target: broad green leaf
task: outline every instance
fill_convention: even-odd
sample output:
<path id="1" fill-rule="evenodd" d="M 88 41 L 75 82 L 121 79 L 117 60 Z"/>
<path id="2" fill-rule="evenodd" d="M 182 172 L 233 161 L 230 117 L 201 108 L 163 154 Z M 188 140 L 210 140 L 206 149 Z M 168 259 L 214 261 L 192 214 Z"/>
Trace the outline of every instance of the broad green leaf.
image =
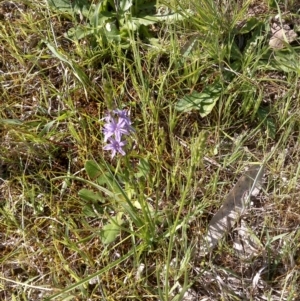
<path id="1" fill-rule="evenodd" d="M 121 40 L 120 33 L 120 32 L 117 27 L 115 23 L 116 22 L 107 22 L 105 26 L 105 34 L 108 39 L 112 41 L 119 42 Z"/>
<path id="2" fill-rule="evenodd" d="M 91 179 L 94 179 L 98 177 L 103 173 L 100 167 L 95 161 L 91 160 L 90 160 L 85 163 L 85 169 L 88 175 Z"/>
<path id="3" fill-rule="evenodd" d="M 145 17 L 141 18 L 131 18 L 134 20 L 136 19 L 136 22 L 138 22 L 138 24 L 146 26 L 155 24 L 156 22 L 157 24 L 157 20 L 155 19 L 148 19 Z"/>
<path id="4" fill-rule="evenodd" d="M 108 244 L 113 242 L 121 232 L 120 225 L 122 225 L 123 221 L 122 220 L 122 213 L 118 213 L 118 215 L 111 220 L 108 224 L 104 226 L 100 232 L 100 234 L 101 240 L 103 244 Z"/>
<path id="5" fill-rule="evenodd" d="M 156 11 L 157 0 L 151 0 L 143 3 L 140 1 L 134 5 L 132 6 L 133 10 L 133 15 L 139 17 L 140 17 L 148 15 L 153 15 L 157 12 Z"/>
<path id="6" fill-rule="evenodd" d="M 87 217 L 98 217 L 104 213 L 104 208 L 100 205 L 96 203 L 92 203 L 92 204 L 87 203 L 87 204 L 83 206 L 82 210 L 82 214 Z"/>
<path id="7" fill-rule="evenodd" d="M 122 27 L 122 30 L 136 31 L 140 27 L 140 23 L 136 20 L 127 20 Z"/>
<path id="8" fill-rule="evenodd" d="M 94 13 L 90 20 L 91 24 L 91 26 L 97 30 L 98 29 L 103 27 L 107 22 L 115 20 L 115 13 L 111 12 L 108 12 L 104 11 L 100 13 Z"/>
<path id="9" fill-rule="evenodd" d="M 148 15 L 141 18 L 138 18 L 140 23 L 143 24 L 144 24 L 143 22 L 153 22 L 155 23 L 164 21 L 168 21 L 170 22 L 183 20 L 187 19 L 185 18 L 187 17 L 179 13 L 169 13 L 171 14 L 161 15 Z M 152 23 L 148 23 L 150 24 Z"/>
<path id="10" fill-rule="evenodd" d="M 124 191 L 126 195 L 127 200 L 133 201 L 132 200 L 136 195 L 136 187 L 132 186 L 130 183 L 126 182 L 125 184 L 125 188 Z M 121 198 L 125 200 L 124 196 L 123 198 L 122 196 Z"/>
<path id="11" fill-rule="evenodd" d="M 130 9 L 130 8 L 132 5 L 132 0 L 121 0 L 119 3 L 119 8 L 121 11 L 121 13 L 123 13 Z"/>
<path id="12" fill-rule="evenodd" d="M 144 207 L 148 207 L 145 209 L 150 213 L 154 213 L 155 211 L 151 204 L 150 203 L 146 203 L 145 202 Z M 140 210 L 144 209 L 143 208 L 143 207 L 139 201 L 133 201 L 133 203 L 132 203 L 134 207 Z"/>
<path id="13" fill-rule="evenodd" d="M 67 12 L 71 14 L 78 13 L 76 14 L 80 14 L 86 17 L 88 17 L 91 9 L 91 3 L 87 0 L 72 0 L 74 1 L 68 0 L 47 0 L 48 3 L 51 8 L 63 12 Z"/>
<path id="14" fill-rule="evenodd" d="M 79 197 L 84 200 L 90 202 L 94 202 L 103 201 L 103 199 L 100 193 L 96 193 L 88 189 L 81 189 L 78 193 Z"/>
<path id="15" fill-rule="evenodd" d="M 97 183 L 100 185 L 107 184 L 111 184 L 113 181 L 114 180 L 112 175 L 111 174 L 111 173 L 106 171 L 106 172 L 101 173 L 101 174 L 97 179 Z"/>
<path id="16" fill-rule="evenodd" d="M 73 11 L 71 3 L 71 1 L 67 0 L 47 0 L 48 3 L 51 8 L 54 8 L 58 10 L 72 13 Z"/>
<path id="17" fill-rule="evenodd" d="M 230 58 L 231 62 L 230 63 L 230 67 L 234 70 L 239 70 L 239 69 L 241 65 L 242 58 L 242 54 L 240 49 L 238 45 L 237 45 L 235 41 L 233 41 L 233 43 L 227 45 L 228 49 L 228 54 L 230 54 Z"/>
<path id="18" fill-rule="evenodd" d="M 86 26 L 79 26 L 76 28 L 70 28 L 66 34 L 68 38 L 75 40 L 79 40 L 88 36 L 94 33 L 94 29 L 92 29 Z"/>
<path id="19" fill-rule="evenodd" d="M 253 17 L 249 19 L 248 19 L 241 29 L 239 30 L 239 34 L 245 34 L 250 32 L 258 26 L 260 25 L 260 27 L 263 23 L 258 20 L 257 18 Z"/>
<path id="20" fill-rule="evenodd" d="M 300 75 L 300 65 L 299 56 L 295 51 L 288 49 L 287 50 L 277 51 L 274 56 L 275 60 L 274 65 L 277 66 L 278 70 L 281 70 L 285 72 L 296 72 Z"/>
<path id="21" fill-rule="evenodd" d="M 175 107 L 177 111 L 183 112 L 187 112 L 193 110 L 199 110 L 200 112 L 200 116 L 203 117 L 207 116 L 212 110 L 220 96 L 221 96 L 222 89 L 222 85 L 218 83 L 215 83 L 209 86 L 208 86 L 200 93 L 194 91 L 190 95 L 186 95 L 181 99 L 178 101 Z"/>
<path id="22" fill-rule="evenodd" d="M 253 55 L 257 55 L 258 49 L 262 49 L 264 47 L 265 39 L 264 32 L 263 34 L 264 28 L 264 24 L 260 24 L 252 33 L 252 37 L 248 39 L 244 50 L 243 52 L 245 57 L 249 57 L 247 56 L 253 57 Z"/>
<path id="23" fill-rule="evenodd" d="M 103 186 L 103 185 L 107 187 L 114 193 L 118 194 L 120 193 L 120 189 L 118 184 L 118 180 L 109 172 L 108 171 L 106 172 L 102 172 L 101 175 L 98 176 L 96 180 L 97 184 Z"/>
<path id="24" fill-rule="evenodd" d="M 101 240 L 103 244 L 108 244 L 114 242 L 117 237 L 120 233 L 120 229 L 119 226 L 114 223 L 110 223 L 106 225 L 105 225 L 101 231 L 100 234 Z"/>
<path id="25" fill-rule="evenodd" d="M 138 178 L 142 177 L 146 177 L 149 174 L 150 170 L 150 165 L 147 159 L 142 159 L 144 158 L 140 159 L 138 166 L 138 172 L 136 173 L 136 177 Z"/>
<path id="26" fill-rule="evenodd" d="M 133 206 L 136 208 L 141 210 L 142 208 L 142 207 L 139 201 L 133 201 Z"/>
<path id="27" fill-rule="evenodd" d="M 267 2 L 269 7 L 275 9 L 277 8 L 277 4 L 278 5 L 276 0 L 268 0 Z"/>
<path id="28" fill-rule="evenodd" d="M 87 205 L 85 205 L 82 209 L 82 215 L 86 217 L 97 217 L 97 214 L 92 207 L 93 206 Z"/>

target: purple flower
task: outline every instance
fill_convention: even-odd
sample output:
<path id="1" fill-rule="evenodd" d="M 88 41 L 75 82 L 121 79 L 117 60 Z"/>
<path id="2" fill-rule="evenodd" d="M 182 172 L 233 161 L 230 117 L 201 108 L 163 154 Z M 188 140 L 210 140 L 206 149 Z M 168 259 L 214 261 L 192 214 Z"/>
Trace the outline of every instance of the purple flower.
<path id="1" fill-rule="evenodd" d="M 130 125 L 131 125 L 131 122 L 129 116 L 128 117 L 128 112 L 125 110 L 115 109 L 117 110 L 113 110 L 113 113 L 119 116 L 119 118 L 124 120 L 125 122 L 126 123 Z"/>
<path id="2" fill-rule="evenodd" d="M 106 115 L 103 119 L 105 122 L 103 130 L 104 136 L 104 142 L 110 142 L 102 149 L 112 151 L 112 159 L 118 152 L 122 155 L 126 154 L 122 147 L 126 145 L 126 141 L 122 141 L 122 135 L 129 135 L 136 130 L 131 126 L 132 123 L 129 116 L 128 112 L 126 110 L 122 110 L 116 109 Z"/>
<path id="3" fill-rule="evenodd" d="M 114 135 L 115 135 L 116 140 L 120 141 L 121 139 L 122 134 L 129 135 L 129 131 L 126 128 L 125 121 L 119 118 L 118 120 L 111 118 L 111 120 L 104 125 L 104 130 L 103 128 L 104 136 L 104 141 L 106 142 L 108 139 L 110 137 Z"/>
<path id="4" fill-rule="evenodd" d="M 110 143 L 103 147 L 105 148 L 102 149 L 112 151 L 112 153 L 111 157 L 113 158 L 116 154 L 117 152 L 124 156 L 126 154 L 122 147 L 126 145 L 126 141 L 120 141 L 116 140 L 113 138 L 109 138 L 109 141 Z"/>
<path id="5" fill-rule="evenodd" d="M 128 133 L 134 132 L 134 128 L 131 125 L 132 123 L 128 115 L 128 111 L 124 110 L 121 110 L 117 109 L 112 112 L 116 114 L 117 114 L 119 118 L 119 120 L 123 120 L 125 124 L 124 127 L 126 130 L 127 128 Z"/>

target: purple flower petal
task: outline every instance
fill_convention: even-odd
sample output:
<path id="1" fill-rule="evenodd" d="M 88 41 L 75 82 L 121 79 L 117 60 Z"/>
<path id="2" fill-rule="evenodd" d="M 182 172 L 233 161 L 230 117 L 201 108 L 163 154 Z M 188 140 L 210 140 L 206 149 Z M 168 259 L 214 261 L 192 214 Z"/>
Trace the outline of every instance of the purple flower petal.
<path id="1" fill-rule="evenodd" d="M 129 135 L 129 131 L 126 129 L 125 122 L 124 120 L 120 120 L 120 118 L 117 122 L 117 120 L 112 118 L 110 122 L 105 124 L 104 127 L 103 131 L 104 135 L 104 141 L 106 142 L 108 139 L 110 137 L 114 135 L 115 135 L 115 138 L 120 141 L 121 139 L 122 134 Z"/>
<path id="2" fill-rule="evenodd" d="M 131 125 L 132 123 L 129 116 L 128 111 L 124 110 L 121 110 L 117 109 L 113 111 L 113 113 L 118 115 L 119 117 L 120 122 L 121 120 L 125 122 L 124 128 L 130 133 L 134 132 L 134 128 Z"/>
<path id="3" fill-rule="evenodd" d="M 112 158 L 118 153 L 124 156 L 126 154 L 123 148 L 126 144 L 126 141 L 122 141 L 122 135 L 129 135 L 136 130 L 131 126 L 132 123 L 129 116 L 128 111 L 116 109 L 106 115 L 103 119 L 105 122 L 103 129 L 104 138 L 104 142 L 110 142 L 102 149 L 107 150 L 112 152 Z"/>
<path id="4" fill-rule="evenodd" d="M 124 120 L 127 124 L 131 124 L 130 117 L 129 119 L 128 112 L 125 110 L 121 110 L 117 109 L 112 112 L 116 114 L 117 114 L 119 118 Z"/>
<path id="5" fill-rule="evenodd" d="M 105 148 L 102 149 L 112 151 L 112 159 L 116 154 L 117 152 L 124 156 L 126 154 L 122 147 L 124 147 L 126 145 L 126 141 L 120 141 L 116 140 L 113 138 L 109 138 L 109 141 L 110 143 L 103 147 Z"/>

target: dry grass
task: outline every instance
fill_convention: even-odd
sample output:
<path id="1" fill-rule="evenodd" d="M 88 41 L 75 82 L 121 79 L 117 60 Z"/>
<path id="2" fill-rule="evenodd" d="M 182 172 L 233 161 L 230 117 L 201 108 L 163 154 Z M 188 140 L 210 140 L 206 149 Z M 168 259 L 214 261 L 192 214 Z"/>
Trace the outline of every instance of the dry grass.
<path id="1" fill-rule="evenodd" d="M 199 14 L 184 23 L 154 25 L 153 31 L 161 47 L 152 47 L 140 40 L 127 51 L 120 50 L 116 45 L 96 48 L 88 38 L 74 42 L 65 37 L 65 32 L 80 20 L 50 10 L 44 1 L 0 1 L 0 8 L 0 92 L 0 163 L 0 300 L 6 300 L 215 300 L 300 300 L 299 203 L 299 120 L 300 112 L 299 89 L 299 68 L 294 62 L 300 59 L 297 41 L 278 52 L 269 49 L 266 40 L 252 48 L 238 61 L 230 50 L 233 34 L 244 20 L 254 15 L 265 22 L 288 5 L 294 19 L 299 19 L 297 3 L 283 3 L 277 8 L 270 5 L 272 1 L 240 3 L 244 13 L 230 2 L 217 18 L 199 9 Z M 213 215 L 248 164 L 253 162 L 265 162 L 264 189 L 252 201 L 250 207 L 214 250 L 199 259 L 195 251 Z M 131 151 L 126 157 L 113 160 L 102 150 L 103 140 L 101 129 L 103 115 L 112 104 L 130 109 L 136 131 Z M 201 119 L 198 110 L 180 114 L 174 108 L 178 100 L 193 91 L 200 91 L 219 78 L 224 92 L 209 115 Z M 96 190 L 84 167 L 88 159 L 97 162 L 103 175 L 103 186 L 118 197 L 112 198 L 102 193 L 98 202 L 87 202 L 77 194 L 83 188 Z M 112 244 L 103 244 L 102 231 L 110 221 L 119 215 L 123 221 L 120 233 Z M 199 44 L 191 56 L 183 60 L 179 47 L 196 32 L 200 32 Z M 137 176 L 142 161 L 146 166 L 143 176 Z M 224 20 L 234 20 L 221 30 Z M 60 59 L 51 49 L 51 45 L 65 60 Z M 251 39 L 251 33 L 238 38 Z M 269 113 L 267 119 L 261 117 L 264 111 Z M 211 33 L 207 21 L 211 21 Z"/>

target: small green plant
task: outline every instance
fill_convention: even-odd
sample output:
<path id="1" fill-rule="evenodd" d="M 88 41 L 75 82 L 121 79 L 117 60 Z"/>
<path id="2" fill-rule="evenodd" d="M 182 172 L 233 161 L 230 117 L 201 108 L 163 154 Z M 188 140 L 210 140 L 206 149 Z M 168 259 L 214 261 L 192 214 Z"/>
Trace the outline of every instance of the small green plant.
<path id="1" fill-rule="evenodd" d="M 85 165 L 85 169 L 90 179 L 87 183 L 92 187 L 88 189 L 84 188 L 79 191 L 79 195 L 85 205 L 82 210 L 84 215 L 92 217 L 101 216 L 106 216 L 107 223 L 100 230 L 100 235 L 101 241 L 105 244 L 112 243 L 120 234 L 122 229 L 129 233 L 135 229 L 135 235 L 148 243 L 154 240 L 155 226 L 155 212 L 151 205 L 142 197 L 137 193 L 138 189 L 137 181 L 143 182 L 143 178 L 150 172 L 150 167 L 147 160 L 141 159 L 138 165 L 136 172 L 130 172 L 130 174 L 119 167 L 116 169 L 103 162 L 102 164 L 92 160 L 87 161 Z M 112 211 L 116 214 L 111 215 Z M 148 222 L 145 224 L 145 219 Z"/>
<path id="2" fill-rule="evenodd" d="M 147 160 L 140 159 L 136 169 L 133 170 L 125 156 L 126 152 L 125 147 L 131 134 L 135 131 L 132 125 L 128 112 L 124 110 L 114 110 L 105 116 L 105 123 L 103 128 L 104 140 L 107 144 L 102 149 L 111 152 L 112 159 L 118 155 L 122 155 L 126 162 L 118 161 L 117 167 L 114 167 L 107 162 L 99 163 L 93 160 L 86 161 L 85 169 L 91 181 L 90 184 L 96 192 L 90 189 L 83 188 L 79 191 L 79 195 L 84 202 L 83 213 L 87 216 L 96 216 L 100 214 L 107 216 L 107 222 L 100 231 L 100 235 L 101 239 L 104 244 L 112 243 L 119 235 L 123 224 L 127 217 L 130 224 L 132 223 L 136 229 L 140 229 L 138 236 L 147 241 L 153 241 L 155 225 L 153 217 L 155 213 L 151 206 L 144 197 L 140 197 L 138 193 L 138 186 L 142 186 L 143 178 L 147 177 L 150 172 L 150 166 Z M 126 229 L 130 234 L 130 226 Z M 144 220 L 147 220 L 147 226 L 145 226 Z M 127 169 L 122 168 L 123 163 Z M 110 212 L 116 213 L 111 216 Z M 143 218 L 139 215 L 141 211 Z"/>
<path id="3" fill-rule="evenodd" d="M 253 16 L 238 26 L 236 25 L 218 38 L 217 45 L 219 52 L 217 56 L 211 55 L 210 60 L 215 60 L 214 66 L 209 66 L 215 75 L 213 80 L 209 77 L 202 76 L 202 88 L 201 92 L 193 91 L 185 95 L 177 101 L 175 109 L 180 112 L 198 111 L 202 118 L 210 114 L 220 99 L 225 95 L 229 95 L 236 89 L 235 86 L 239 86 L 238 91 L 234 97 L 240 102 L 241 113 L 246 116 L 250 115 L 252 119 L 257 118 L 266 128 L 270 137 L 274 139 L 276 130 L 274 122 L 266 113 L 267 110 L 261 106 L 261 94 L 259 84 L 253 84 L 256 73 L 261 67 L 266 68 L 270 60 L 270 52 L 266 46 L 266 33 L 267 21 L 260 20 Z M 200 71 L 194 72 L 190 66 L 199 61 L 197 48 L 207 48 L 204 39 L 199 33 L 189 41 L 183 50 L 181 62 L 183 63 L 184 69 L 189 69 L 190 72 L 186 72 L 190 78 L 192 73 L 197 75 L 193 85 L 199 83 Z M 202 66 L 194 68 L 203 71 Z M 225 106 L 232 107 L 231 101 Z M 197 52 L 197 57 L 194 56 Z M 268 62 L 265 58 L 268 57 Z"/>
<path id="4" fill-rule="evenodd" d="M 71 1 L 59 0 L 48 0 L 50 7 L 61 12 L 66 12 L 72 15 L 79 14 L 80 18 L 85 18 L 86 22 L 70 29 L 66 35 L 73 40 L 79 40 L 86 37 L 95 37 L 97 44 L 104 45 L 108 42 L 118 42 L 125 48 L 129 46 L 129 38 L 132 32 L 138 33 L 140 37 L 149 38 L 153 37 L 148 26 L 162 21 L 184 19 L 183 11 L 177 13 L 166 7 L 162 7 L 158 13 L 157 8 L 157 0 L 123 0 L 117 1 L 109 0 L 101 1 L 97 4 L 92 4 L 86 0 L 76 0 L 71 3 Z"/>

